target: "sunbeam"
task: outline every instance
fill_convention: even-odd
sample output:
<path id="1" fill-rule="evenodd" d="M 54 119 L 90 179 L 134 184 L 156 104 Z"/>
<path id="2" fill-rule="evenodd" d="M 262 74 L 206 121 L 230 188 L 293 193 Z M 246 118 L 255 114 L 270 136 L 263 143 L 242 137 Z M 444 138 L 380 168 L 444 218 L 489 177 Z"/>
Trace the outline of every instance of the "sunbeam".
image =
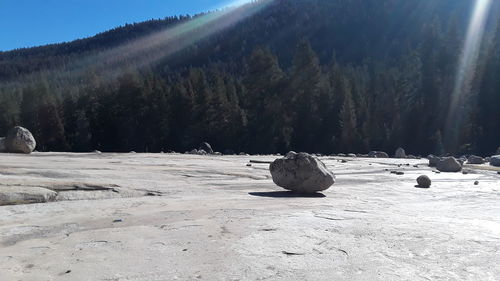
<path id="1" fill-rule="evenodd" d="M 76 65 L 76 69 L 86 72 L 87 66 L 94 66 L 98 65 L 101 71 L 112 71 L 107 74 L 119 74 L 121 68 L 119 67 L 124 61 L 135 67 L 141 67 L 152 64 L 191 46 L 196 43 L 206 38 L 224 30 L 253 15 L 267 6 L 272 0 L 267 0 L 247 5 L 248 1 L 237 0 L 235 1 L 227 2 L 221 10 L 198 16 L 185 22 L 136 40 L 121 46 L 117 47 L 87 58 L 81 61 Z"/>
<path id="2" fill-rule="evenodd" d="M 139 68 L 153 64 L 169 57 L 185 49 L 192 47 L 197 43 L 204 39 L 214 35 L 235 25 L 245 19 L 252 16 L 266 7 L 275 0 L 248 1 L 244 0 L 233 0 L 225 2 L 212 12 L 196 16 L 181 23 L 121 45 L 100 52 L 96 54 L 88 55 L 68 63 L 62 68 L 56 68 L 43 72 L 43 77 L 59 80 L 69 80 L 80 81 L 79 77 L 83 76 L 91 72 L 107 79 L 115 78 L 131 68 Z M 39 73 L 32 73 L 27 76 L 19 77 L 17 81 L 28 80 L 38 77 Z"/>
<path id="3" fill-rule="evenodd" d="M 493 0 L 476 0 L 475 6 L 471 18 L 457 71 L 449 109 L 446 123 L 445 134 L 445 141 L 453 147 L 458 141 L 458 131 L 464 120 L 464 115 L 460 108 L 462 103 L 471 89 L 471 84 L 475 76 L 477 63 L 480 49 L 491 4 Z"/>

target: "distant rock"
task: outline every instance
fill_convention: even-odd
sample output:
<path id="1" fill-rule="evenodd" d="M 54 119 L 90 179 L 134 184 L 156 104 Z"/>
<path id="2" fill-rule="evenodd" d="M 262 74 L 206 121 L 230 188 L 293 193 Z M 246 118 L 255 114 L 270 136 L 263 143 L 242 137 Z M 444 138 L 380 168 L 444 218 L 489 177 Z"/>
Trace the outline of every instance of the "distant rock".
<path id="1" fill-rule="evenodd" d="M 417 178 L 417 183 L 419 187 L 424 188 L 430 188 L 431 184 L 432 184 L 431 180 L 428 176 L 424 175 L 422 175 Z"/>
<path id="2" fill-rule="evenodd" d="M 469 157 L 467 163 L 470 164 L 484 164 L 485 162 L 485 160 L 481 157 L 473 155 Z"/>
<path id="3" fill-rule="evenodd" d="M 460 158 L 456 159 L 463 167 L 464 163 L 468 161 L 468 158 L 465 156 L 461 156 Z"/>
<path id="4" fill-rule="evenodd" d="M 401 148 L 398 148 L 395 152 L 395 158 L 406 158 L 406 153 L 404 149 L 400 147 Z"/>
<path id="5" fill-rule="evenodd" d="M 290 152 L 283 158 L 276 159 L 270 166 L 270 171 L 275 184 L 288 190 L 300 193 L 313 193 L 326 190 L 335 183 L 335 177 L 332 172 L 327 169 L 324 163 L 317 158 L 306 153 L 300 153 Z"/>
<path id="6" fill-rule="evenodd" d="M 358 156 L 355 154 L 351 153 L 346 156 L 348 157 L 355 158 Z"/>
<path id="7" fill-rule="evenodd" d="M 386 152 L 378 151 L 373 151 L 369 152 L 368 156 L 372 158 L 389 158 L 389 156 Z"/>
<path id="8" fill-rule="evenodd" d="M 496 152 L 495 155 L 500 155 L 500 147 L 498 147 Z"/>
<path id="9" fill-rule="evenodd" d="M 491 166 L 500 167 L 500 155 L 495 155 L 497 156 L 492 156 L 490 160 L 490 164 Z"/>
<path id="10" fill-rule="evenodd" d="M 462 166 L 458 160 L 457 162 L 457 159 L 453 157 L 447 157 L 443 158 L 437 163 L 436 168 L 441 172 L 459 172 L 462 170 Z"/>
<path id="11" fill-rule="evenodd" d="M 34 150 L 36 146 L 36 142 L 33 136 L 30 131 L 25 128 L 17 126 L 9 131 L 5 139 L 5 147 L 7 152 L 15 153 L 19 153 L 30 154 Z"/>
<path id="12" fill-rule="evenodd" d="M 207 155 L 208 154 L 205 150 L 201 149 L 198 149 L 196 154 L 199 155 Z"/>
<path id="13" fill-rule="evenodd" d="M 5 138 L 1 137 L 0 138 L 0 152 L 6 152 L 5 142 Z"/>
<path id="14" fill-rule="evenodd" d="M 431 154 L 426 158 L 429 160 L 429 166 L 432 167 L 436 167 L 437 163 L 441 160 L 441 158 Z"/>
<path id="15" fill-rule="evenodd" d="M 213 154 L 214 152 L 210 144 L 206 142 L 203 142 L 198 149 L 200 150 L 204 150 L 207 154 Z"/>
<path id="16" fill-rule="evenodd" d="M 343 153 L 340 153 L 336 155 L 339 157 L 346 157 L 347 155 Z"/>

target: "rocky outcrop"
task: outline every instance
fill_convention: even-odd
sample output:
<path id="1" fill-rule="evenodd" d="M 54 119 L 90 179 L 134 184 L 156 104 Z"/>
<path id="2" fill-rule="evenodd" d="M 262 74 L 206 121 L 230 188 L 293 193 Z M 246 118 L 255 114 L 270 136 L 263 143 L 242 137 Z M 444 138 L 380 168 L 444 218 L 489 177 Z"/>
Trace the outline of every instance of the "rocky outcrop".
<path id="1" fill-rule="evenodd" d="M 473 155 L 469 157 L 467 161 L 468 164 L 483 164 L 485 163 L 485 159 L 481 157 Z"/>
<path id="2" fill-rule="evenodd" d="M 5 139 L 5 147 L 7 152 L 16 153 L 22 153 L 29 154 L 34 151 L 36 146 L 36 142 L 33 136 L 30 131 L 25 128 L 21 127 L 15 127 L 9 131 Z"/>
<path id="3" fill-rule="evenodd" d="M 20 186 L 3 186 L 0 189 L 0 206 L 5 205 L 29 204 L 36 203 L 43 203 L 47 202 L 54 201 L 57 195 L 57 192 L 44 188 L 40 187 Z"/>
<path id="4" fill-rule="evenodd" d="M 437 163 L 436 168 L 441 172 L 459 172 L 462 170 L 462 166 L 458 160 L 457 162 L 457 159 L 453 157 L 447 157 L 443 158 Z"/>
<path id="5" fill-rule="evenodd" d="M 404 149 L 400 147 L 401 148 L 398 148 L 395 152 L 395 158 L 406 158 L 406 153 Z"/>
<path id="6" fill-rule="evenodd" d="M 306 153 L 301 153 L 289 152 L 284 158 L 276 159 L 270 166 L 270 171 L 275 184 L 285 189 L 300 193 L 313 193 L 326 190 L 335 183 L 335 177 L 332 172 L 328 170 L 324 163 L 317 158 Z"/>
<path id="7" fill-rule="evenodd" d="M 368 155 L 369 157 L 374 158 L 389 158 L 389 156 L 386 152 L 378 151 L 371 151 Z"/>

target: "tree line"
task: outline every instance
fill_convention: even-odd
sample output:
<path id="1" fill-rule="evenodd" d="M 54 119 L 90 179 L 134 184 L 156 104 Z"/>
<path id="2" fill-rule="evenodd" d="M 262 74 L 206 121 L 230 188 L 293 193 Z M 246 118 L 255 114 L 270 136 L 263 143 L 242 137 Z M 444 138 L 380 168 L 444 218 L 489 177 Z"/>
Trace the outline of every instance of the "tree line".
<path id="1" fill-rule="evenodd" d="M 15 125 L 22 125 L 34 133 L 40 151 L 135 151 L 139 152 L 184 151 L 197 147 L 203 140 L 211 143 L 215 150 L 223 151 L 227 149 L 252 153 L 272 153 L 292 150 L 321 153 L 364 152 L 371 150 L 392 151 L 400 145 L 413 154 L 477 153 L 490 155 L 500 144 L 500 37 L 497 18 L 493 16 L 482 47 L 474 78 L 466 95 L 457 106 L 461 117 L 450 139 L 446 134 L 453 88 L 469 15 L 468 10 L 474 1 L 441 1 L 421 7 L 422 2 L 437 2 L 412 0 L 322 1 L 316 0 L 288 1 L 282 0 L 233 27 L 200 42 L 174 56 L 140 68 L 129 62 L 123 62 L 121 73 L 111 78 L 89 68 L 82 74 L 61 78 L 58 74 L 64 72 L 64 61 L 96 51 L 81 41 L 62 45 L 76 50 L 68 54 L 61 51 L 61 45 L 10 52 L 0 55 L 0 65 L 7 65 L 0 76 L 0 134 Z M 164 20 L 124 27 L 111 33 L 123 36 L 120 43 L 140 30 L 153 31 L 189 18 L 169 18 Z M 415 9 L 418 16 L 396 32 L 396 23 L 401 24 L 402 17 Z M 24 80 L 15 78 L 30 73 Z"/>

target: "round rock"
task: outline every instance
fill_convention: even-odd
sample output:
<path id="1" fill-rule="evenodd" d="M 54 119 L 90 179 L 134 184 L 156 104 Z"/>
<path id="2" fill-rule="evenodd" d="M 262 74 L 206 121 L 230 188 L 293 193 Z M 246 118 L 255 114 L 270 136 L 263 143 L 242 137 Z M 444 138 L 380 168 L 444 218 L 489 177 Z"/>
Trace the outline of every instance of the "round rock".
<path id="1" fill-rule="evenodd" d="M 417 183 L 419 187 L 424 188 L 430 188 L 432 182 L 431 181 L 429 177 L 425 175 L 422 175 L 417 178 Z"/>
<path id="2" fill-rule="evenodd" d="M 9 131 L 5 140 L 5 147 L 7 152 L 16 153 L 22 153 L 29 154 L 34 151 L 36 146 L 36 142 L 33 136 L 30 131 L 25 128 L 21 127 L 15 127 Z"/>
<path id="3" fill-rule="evenodd" d="M 324 163 L 317 158 L 306 153 L 300 153 L 290 152 L 283 158 L 276 159 L 270 166 L 270 171 L 275 184 L 285 189 L 300 193 L 313 193 L 326 190 L 335 183 L 335 177 L 332 172 L 328 170 Z"/>

